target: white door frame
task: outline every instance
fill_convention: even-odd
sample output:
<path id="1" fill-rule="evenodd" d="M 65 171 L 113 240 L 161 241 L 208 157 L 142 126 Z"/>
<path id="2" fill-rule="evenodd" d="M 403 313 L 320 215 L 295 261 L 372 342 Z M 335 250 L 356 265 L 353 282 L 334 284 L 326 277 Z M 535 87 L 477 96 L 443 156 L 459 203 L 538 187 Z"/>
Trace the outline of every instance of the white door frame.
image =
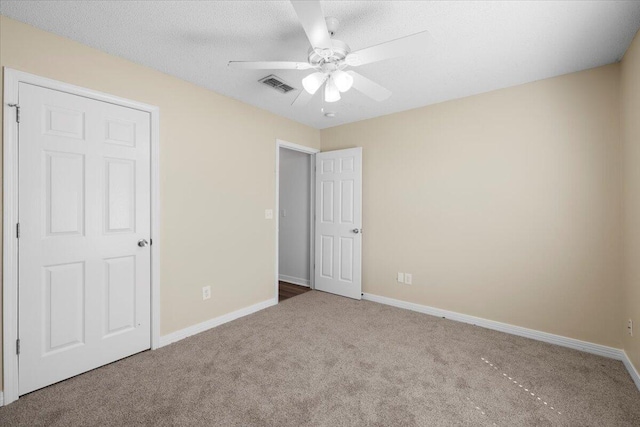
<path id="1" fill-rule="evenodd" d="M 280 211 L 279 194 L 280 172 L 280 149 L 283 148 L 309 154 L 311 165 L 310 172 L 311 176 L 310 189 L 310 257 L 309 261 L 310 273 L 310 288 L 314 290 L 314 277 L 315 273 L 314 262 L 315 251 L 314 240 L 314 225 L 315 203 L 315 160 L 314 155 L 320 151 L 320 150 L 293 143 L 278 139 L 276 139 L 275 173 L 276 177 L 275 184 L 275 195 L 276 195 L 274 216 L 276 220 L 275 235 L 276 256 L 275 257 L 275 295 L 276 301 L 278 301 L 279 285 L 279 223 Z"/>
<path id="2" fill-rule="evenodd" d="M 151 350 L 160 346 L 160 254 L 159 145 L 159 107 L 137 102 L 4 67 L 3 142 L 3 274 L 3 377 L 4 405 L 8 404 L 18 399 L 19 388 L 18 367 L 18 356 L 16 352 L 16 342 L 18 335 L 18 244 L 15 227 L 18 222 L 18 128 L 16 118 L 17 109 L 7 105 L 18 103 L 19 83 L 25 83 L 134 109 L 150 113 L 151 125 L 151 234 Z"/>

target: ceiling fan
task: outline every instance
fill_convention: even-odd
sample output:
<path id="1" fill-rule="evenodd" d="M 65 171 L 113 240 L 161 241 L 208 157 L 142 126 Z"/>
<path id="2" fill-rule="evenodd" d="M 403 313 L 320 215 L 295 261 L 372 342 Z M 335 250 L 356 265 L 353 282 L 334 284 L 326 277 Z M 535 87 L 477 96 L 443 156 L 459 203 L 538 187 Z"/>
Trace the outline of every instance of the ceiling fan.
<path id="1" fill-rule="evenodd" d="M 228 67 L 244 69 L 257 69 L 316 70 L 302 79 L 303 89 L 291 105 L 305 105 L 324 84 L 324 101 L 333 102 L 340 100 L 340 93 L 353 88 L 377 101 L 383 101 L 391 95 L 390 91 L 353 70 L 344 71 L 349 67 L 357 67 L 375 62 L 398 57 L 422 51 L 430 39 L 429 33 L 425 31 L 353 52 L 346 43 L 332 38 L 338 26 L 338 20 L 330 16 L 325 19 L 319 0 L 290 0 L 310 43 L 307 62 L 268 61 L 230 61 Z"/>

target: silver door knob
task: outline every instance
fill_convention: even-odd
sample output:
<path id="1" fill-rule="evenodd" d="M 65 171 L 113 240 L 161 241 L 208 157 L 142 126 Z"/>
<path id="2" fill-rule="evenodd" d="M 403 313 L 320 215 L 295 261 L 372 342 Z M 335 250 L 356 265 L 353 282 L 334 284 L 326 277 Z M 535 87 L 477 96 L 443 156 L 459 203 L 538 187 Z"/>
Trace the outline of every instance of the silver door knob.
<path id="1" fill-rule="evenodd" d="M 353 232 L 353 233 L 357 234 L 361 231 L 360 230 L 356 228 L 352 230 Z"/>
<path id="2" fill-rule="evenodd" d="M 140 240 L 139 240 L 137 244 L 138 244 L 139 247 L 144 247 L 148 246 L 148 241 L 146 239 L 142 239 Z"/>

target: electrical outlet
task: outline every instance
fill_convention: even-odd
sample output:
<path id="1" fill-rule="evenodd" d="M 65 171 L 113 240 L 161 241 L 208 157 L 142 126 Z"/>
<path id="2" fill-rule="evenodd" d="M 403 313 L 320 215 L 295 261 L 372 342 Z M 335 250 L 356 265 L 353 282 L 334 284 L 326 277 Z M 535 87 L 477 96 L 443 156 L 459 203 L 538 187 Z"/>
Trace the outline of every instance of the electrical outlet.
<path id="1" fill-rule="evenodd" d="M 632 319 L 628 319 L 628 324 L 627 328 L 628 330 L 628 334 L 631 336 L 633 336 L 633 321 Z"/>
<path id="2" fill-rule="evenodd" d="M 404 276 L 404 283 L 408 285 L 411 285 L 412 283 L 412 274 L 408 273 L 405 273 Z"/>
<path id="3" fill-rule="evenodd" d="M 211 286 L 206 286 L 202 288 L 202 298 L 203 300 L 207 300 L 211 298 Z"/>
<path id="4" fill-rule="evenodd" d="M 398 272 L 397 275 L 397 280 L 399 283 L 403 283 L 404 281 L 404 273 L 400 272 Z"/>
<path id="5" fill-rule="evenodd" d="M 269 220 L 272 219 L 273 219 L 273 210 L 271 209 L 266 209 L 265 212 L 265 219 Z"/>

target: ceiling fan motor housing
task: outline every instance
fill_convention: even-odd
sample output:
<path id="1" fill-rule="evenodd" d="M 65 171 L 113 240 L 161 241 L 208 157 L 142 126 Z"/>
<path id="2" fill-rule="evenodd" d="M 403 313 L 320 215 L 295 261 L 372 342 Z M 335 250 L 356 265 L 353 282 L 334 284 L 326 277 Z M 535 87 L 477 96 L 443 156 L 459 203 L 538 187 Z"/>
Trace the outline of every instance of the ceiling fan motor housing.
<path id="1" fill-rule="evenodd" d="M 345 43 L 336 39 L 331 39 L 332 48 L 328 49 L 315 48 L 311 47 L 308 53 L 308 63 L 314 66 L 321 66 L 325 63 L 341 63 L 351 51 L 350 47 Z"/>

